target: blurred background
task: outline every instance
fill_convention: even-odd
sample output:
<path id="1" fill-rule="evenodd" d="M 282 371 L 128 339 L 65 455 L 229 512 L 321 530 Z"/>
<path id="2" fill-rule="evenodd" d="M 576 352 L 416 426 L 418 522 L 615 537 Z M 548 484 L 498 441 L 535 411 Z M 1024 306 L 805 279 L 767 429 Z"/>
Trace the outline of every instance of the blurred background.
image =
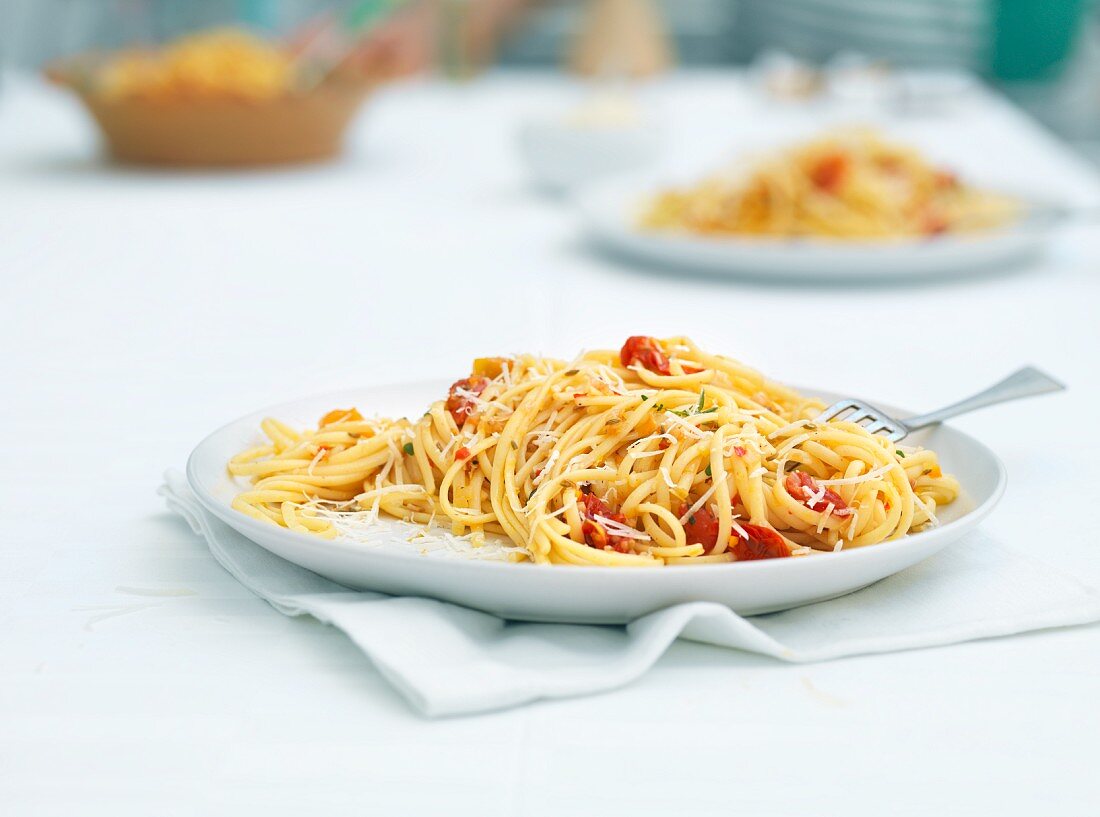
<path id="1" fill-rule="evenodd" d="M 640 74 L 675 65 L 698 67 L 765 64 L 796 60 L 814 68 L 851 60 L 885 61 L 892 66 L 964 70 L 988 81 L 1095 161 L 1100 161 L 1100 16 L 1091 0 L 717 0 L 415 0 L 404 5 L 400 16 L 421 18 L 394 33 L 401 71 L 433 67 L 463 78 L 492 67 L 569 67 L 583 72 L 614 71 L 633 59 Z M 234 23 L 258 32 L 287 34 L 328 12 L 347 13 L 373 4 L 309 0 L 0 0 L 0 59 L 7 68 L 32 70 L 57 57 L 96 48 L 107 49 L 137 42 L 161 42 L 208 26 Z"/>
<path id="2" fill-rule="evenodd" d="M 476 793 L 478 814 L 569 815 L 730 814 L 733 796 L 795 814 L 873 814 L 881 801 L 917 812 L 1086 815 L 1097 782 L 1078 732 L 1096 742 L 1098 710 L 1069 693 L 1096 679 L 1096 629 L 784 670 L 757 659 L 707 666 L 698 645 L 630 691 L 503 716 L 406 722 L 382 679 L 336 629 L 276 615 L 223 571 L 154 490 L 212 429 L 259 406 L 370 385 L 463 377 L 474 358 L 532 352 L 568 359 L 582 349 L 619 348 L 629 335 L 684 335 L 783 381 L 921 411 L 948 404 L 1030 362 L 1071 385 L 1050 402 L 1023 401 L 958 419 L 957 427 L 997 451 L 1011 475 L 1004 503 L 983 525 L 974 554 L 1014 549 L 1097 584 L 1096 535 L 1082 529 L 1100 438 L 1077 430 L 1100 403 L 1100 274 L 1100 15 L 1088 0 L 0 0 L 0 377 L 7 460 L 0 483 L 8 507 L 0 612 L 5 644 L 0 666 L 0 815 L 201 814 L 230 810 L 268 815 L 360 812 L 367 797 L 398 814 L 455 814 Z M 790 746 L 832 745 L 840 734 L 858 785 L 840 781 L 832 763 L 802 763 L 793 787 Z M 965 236 L 974 224 L 983 191 L 1019 193 L 1020 218 Z M 669 746 L 738 762 L 655 773 Z M 834 137 L 851 125 L 870 126 L 903 151 Z M 604 757 L 640 758 L 614 775 L 592 775 L 593 746 Z M 635 172 L 655 175 L 622 200 L 601 196 Z M 739 227 L 775 224 L 776 241 L 740 240 Z M 927 801 L 898 800 L 922 768 Z M 678 227 L 721 225 L 727 214 L 731 237 Z M 637 206 L 656 199 L 654 219 L 637 225 Z M 581 782 L 611 786 L 591 797 Z"/>

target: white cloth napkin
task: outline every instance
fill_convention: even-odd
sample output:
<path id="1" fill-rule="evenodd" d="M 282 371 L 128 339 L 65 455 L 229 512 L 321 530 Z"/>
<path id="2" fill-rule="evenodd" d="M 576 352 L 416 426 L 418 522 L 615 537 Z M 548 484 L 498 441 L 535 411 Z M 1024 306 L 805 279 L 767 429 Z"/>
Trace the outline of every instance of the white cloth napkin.
<path id="1" fill-rule="evenodd" d="M 506 621 L 489 614 L 430 599 L 394 597 L 348 589 L 271 554 L 205 511 L 193 496 L 182 474 L 170 470 L 160 491 L 168 505 L 204 537 L 214 558 L 240 582 L 285 615 L 309 614 L 344 631 L 415 708 L 432 717 L 507 708 L 536 700 L 590 694 L 624 685 L 646 673 L 676 637 L 764 654 L 789 662 L 814 662 L 850 655 L 906 650 L 1100 620 L 1100 593 L 1041 562 L 1027 558 L 978 533 L 918 565 L 852 595 L 784 612 L 745 618 L 720 605 L 707 602 L 681 604 L 645 616 L 624 627 L 539 624 Z"/>

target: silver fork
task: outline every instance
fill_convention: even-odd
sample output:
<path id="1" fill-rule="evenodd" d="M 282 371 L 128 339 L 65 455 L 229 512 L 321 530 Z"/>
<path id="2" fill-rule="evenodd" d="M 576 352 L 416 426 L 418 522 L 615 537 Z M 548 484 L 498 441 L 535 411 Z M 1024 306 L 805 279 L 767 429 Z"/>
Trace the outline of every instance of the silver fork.
<path id="1" fill-rule="evenodd" d="M 1036 368 L 1028 366 L 1020 369 L 987 389 L 968 398 L 935 411 L 899 420 L 865 402 L 852 399 L 842 400 L 828 407 L 815 421 L 822 423 L 837 419 L 862 424 L 869 432 L 882 434 L 892 441 L 899 441 L 915 430 L 932 425 L 961 414 L 991 405 L 1013 400 L 1062 390 L 1066 388 L 1063 384 Z"/>

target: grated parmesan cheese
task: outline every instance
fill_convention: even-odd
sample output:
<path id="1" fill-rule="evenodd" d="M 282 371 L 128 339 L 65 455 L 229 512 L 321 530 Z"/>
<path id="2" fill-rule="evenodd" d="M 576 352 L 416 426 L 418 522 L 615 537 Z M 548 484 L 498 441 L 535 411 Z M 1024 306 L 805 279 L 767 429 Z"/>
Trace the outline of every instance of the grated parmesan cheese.
<path id="1" fill-rule="evenodd" d="M 607 532 L 615 536 L 643 541 L 652 541 L 649 535 L 611 519 L 598 514 L 593 516 L 594 519 L 606 528 Z"/>
<path id="2" fill-rule="evenodd" d="M 529 555 L 527 549 L 513 544 L 504 536 L 494 535 L 485 538 L 480 546 L 474 543 L 474 533 L 459 536 L 430 522 L 427 526 L 395 518 L 382 521 L 373 518 L 366 511 L 348 511 L 322 505 L 316 507 L 317 515 L 330 521 L 342 538 L 359 545 L 384 550 L 393 547 L 395 528 L 408 534 L 403 537 L 407 543 L 419 545 L 421 554 L 431 557 L 511 562 Z"/>
<path id="3" fill-rule="evenodd" d="M 718 483 L 714 483 L 679 519 L 680 523 L 682 524 L 701 508 L 709 499 L 714 493 Z"/>
<path id="4" fill-rule="evenodd" d="M 667 421 L 680 428 L 683 432 L 697 439 L 703 439 L 708 434 L 713 432 L 705 432 L 672 412 L 666 410 L 665 415 Z"/>
<path id="5" fill-rule="evenodd" d="M 323 458 L 326 450 L 325 448 L 319 448 L 319 449 L 307 468 L 307 474 L 313 475 L 314 468 L 319 461 Z"/>
<path id="6" fill-rule="evenodd" d="M 736 520 L 740 516 L 735 514 L 731 521 L 731 527 L 737 534 L 741 538 L 748 540 L 750 539 L 749 535 L 744 529 Z"/>
<path id="7" fill-rule="evenodd" d="M 550 455 L 548 459 L 539 474 L 533 479 L 532 484 L 536 486 L 540 485 L 545 477 L 547 476 L 560 456 L 560 450 L 556 449 L 550 453 Z"/>

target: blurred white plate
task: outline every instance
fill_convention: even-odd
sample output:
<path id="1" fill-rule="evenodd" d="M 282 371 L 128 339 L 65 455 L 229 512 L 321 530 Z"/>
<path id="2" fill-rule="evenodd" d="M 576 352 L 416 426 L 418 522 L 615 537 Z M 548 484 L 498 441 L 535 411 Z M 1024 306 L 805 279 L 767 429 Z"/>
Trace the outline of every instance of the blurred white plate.
<path id="1" fill-rule="evenodd" d="M 687 233 L 646 231 L 637 226 L 637 218 L 646 200 L 662 187 L 651 180 L 616 183 L 589 188 L 578 195 L 578 205 L 588 237 L 605 250 L 656 265 L 725 275 L 775 279 L 816 280 L 854 279 L 863 280 L 884 280 L 985 271 L 1031 259 L 1043 249 L 1050 234 L 1050 223 L 1013 226 L 966 235 L 949 235 L 874 243 L 800 239 L 733 237 L 701 237 Z"/>
<path id="2" fill-rule="evenodd" d="M 231 456 L 260 441 L 259 423 L 266 416 L 278 417 L 295 425 L 311 425 L 332 407 L 355 405 L 367 414 L 419 416 L 427 404 L 445 394 L 449 384 L 443 381 L 348 390 L 280 405 L 245 416 L 211 434 L 194 450 L 187 464 L 188 482 L 203 506 L 243 535 L 277 555 L 346 586 L 393 594 L 438 598 L 512 619 L 561 622 L 622 623 L 677 603 L 703 600 L 721 603 L 744 615 L 790 608 L 852 592 L 925 559 L 970 531 L 991 511 L 1003 493 L 1006 475 L 998 458 L 980 442 L 946 425 L 907 439 L 938 451 L 944 471 L 957 475 L 965 494 L 941 511 L 939 527 L 887 543 L 835 553 L 815 553 L 806 557 L 725 564 L 652 568 L 611 568 L 554 566 L 425 555 L 407 541 L 410 527 L 394 520 L 380 520 L 377 536 L 370 544 L 325 539 L 284 529 L 243 515 L 230 507 L 233 495 L 242 488 L 227 475 L 226 464 Z M 829 404 L 838 396 L 817 392 Z"/>

